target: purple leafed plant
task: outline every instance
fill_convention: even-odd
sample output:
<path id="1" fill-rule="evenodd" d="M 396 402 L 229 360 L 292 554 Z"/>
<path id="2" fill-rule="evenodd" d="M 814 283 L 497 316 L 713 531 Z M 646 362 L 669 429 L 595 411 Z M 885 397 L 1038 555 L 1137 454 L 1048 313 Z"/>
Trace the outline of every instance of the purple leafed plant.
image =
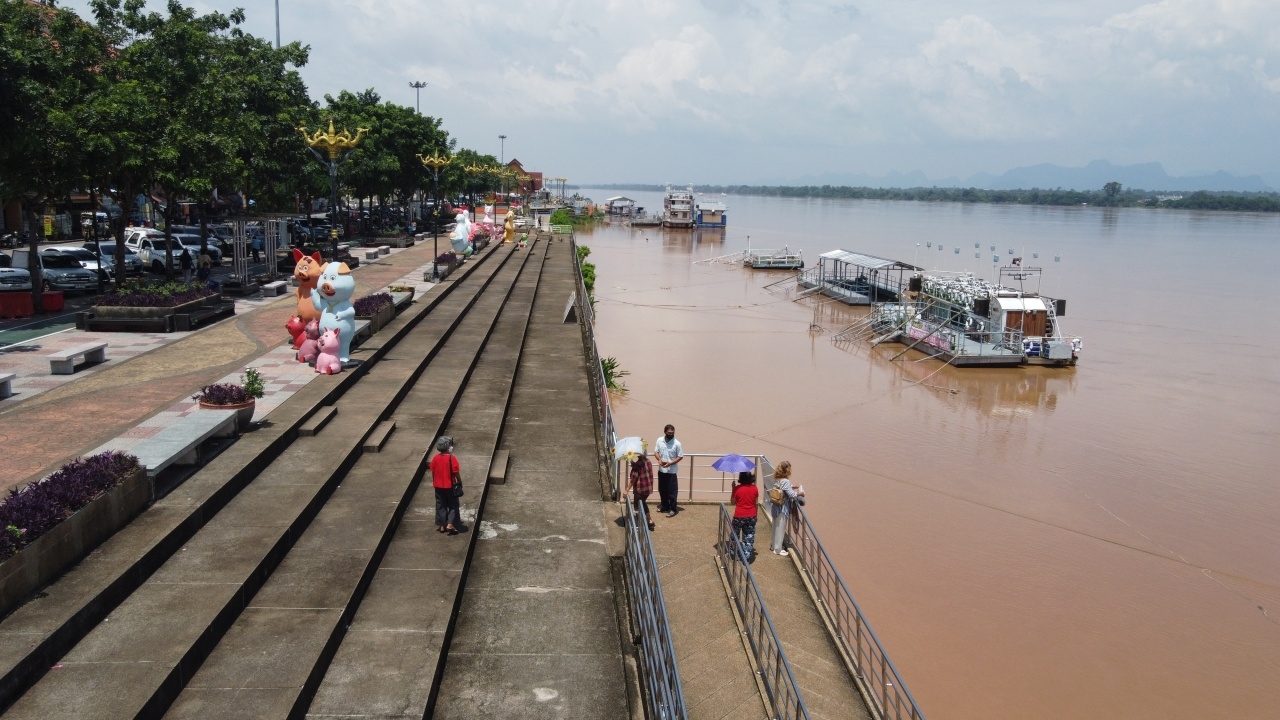
<path id="1" fill-rule="evenodd" d="M 119 452 L 107 452 L 73 461 L 45 479 L 31 484 L 21 490 L 13 489 L 0 505 L 0 560 L 7 558 L 19 549 L 29 544 L 97 497 L 113 487 L 139 467 L 137 457 Z"/>
<path id="2" fill-rule="evenodd" d="M 247 402 L 252 398 L 242 386 L 228 383 L 216 383 L 203 387 L 200 393 L 193 395 L 192 399 L 214 405 L 229 405 Z"/>
<path id="3" fill-rule="evenodd" d="M 178 283 L 167 283 L 169 284 L 147 286 L 132 284 L 124 286 L 120 290 L 102 295 L 94 305 L 98 307 L 174 307 L 213 295 L 214 291 L 203 285 L 186 285 Z"/>
<path id="4" fill-rule="evenodd" d="M 457 264 L 457 257 L 452 253 L 442 253 L 436 260 L 436 264 L 440 265 L 451 266 Z"/>
<path id="5" fill-rule="evenodd" d="M 385 292 L 372 294 L 355 300 L 353 304 L 357 317 L 371 317 L 383 308 L 393 304 L 394 300 L 390 294 Z"/>

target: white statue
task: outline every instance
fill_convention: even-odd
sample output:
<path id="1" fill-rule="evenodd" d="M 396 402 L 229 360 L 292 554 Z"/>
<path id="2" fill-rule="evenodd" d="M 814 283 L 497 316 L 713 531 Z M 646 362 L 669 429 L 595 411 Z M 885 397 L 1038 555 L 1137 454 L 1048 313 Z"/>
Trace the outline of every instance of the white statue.
<path id="1" fill-rule="evenodd" d="M 484 207 L 484 212 L 483 223 L 491 228 L 495 225 L 494 206 L 492 205 L 486 204 Z"/>
<path id="2" fill-rule="evenodd" d="M 465 210 L 459 210 L 456 219 L 455 229 L 450 238 L 451 246 L 454 252 L 458 253 L 469 254 L 470 244 L 470 236 L 472 224 Z"/>

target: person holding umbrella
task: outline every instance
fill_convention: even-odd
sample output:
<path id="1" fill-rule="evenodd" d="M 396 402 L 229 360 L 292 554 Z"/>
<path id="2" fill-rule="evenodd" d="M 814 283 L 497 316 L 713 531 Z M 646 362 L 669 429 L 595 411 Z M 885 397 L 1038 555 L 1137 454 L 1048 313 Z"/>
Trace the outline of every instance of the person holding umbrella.
<path id="1" fill-rule="evenodd" d="M 755 484 L 757 479 L 754 471 L 741 471 L 730 498 L 735 506 L 732 521 L 733 532 L 741 546 L 744 557 L 749 563 L 753 558 L 757 516 L 757 504 L 759 497 L 759 491 Z"/>
<path id="2" fill-rule="evenodd" d="M 668 423 L 664 428 L 664 435 L 655 443 L 655 458 L 659 461 L 658 480 L 658 490 L 660 499 L 658 511 L 665 512 L 668 517 L 674 517 L 677 512 L 678 483 L 677 466 L 683 457 L 682 446 L 675 436 L 674 426 Z"/>

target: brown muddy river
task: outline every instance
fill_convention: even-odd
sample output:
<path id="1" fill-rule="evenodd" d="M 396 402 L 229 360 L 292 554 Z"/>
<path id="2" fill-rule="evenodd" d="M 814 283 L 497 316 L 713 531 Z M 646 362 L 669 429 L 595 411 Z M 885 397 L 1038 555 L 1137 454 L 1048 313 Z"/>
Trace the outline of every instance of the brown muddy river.
<path id="1" fill-rule="evenodd" d="M 619 358 L 630 392 L 614 401 L 620 434 L 654 438 L 671 421 L 687 452 L 759 452 L 790 461 L 809 492 L 808 510 L 841 573 L 930 720 L 1087 718 L 1280 718 L 1280 347 L 1280 218 L 1265 215 L 728 197 L 729 231 L 716 235 L 609 226 L 578 235 L 597 265 L 597 329 L 601 354 Z M 785 274 L 701 261 L 744 249 L 751 246 L 800 248 L 811 265 L 822 252 L 841 247 L 943 269 L 991 273 L 991 244 L 1045 267 L 1042 291 L 1068 300 L 1063 330 L 1085 338 L 1077 368 L 955 369 L 912 352 L 894 360 L 902 345 L 833 344 L 832 335 L 867 312 L 825 300 L 796 302 L 765 287 Z M 659 194 L 585 189 L 596 201 L 621 193 L 660 210 Z"/>

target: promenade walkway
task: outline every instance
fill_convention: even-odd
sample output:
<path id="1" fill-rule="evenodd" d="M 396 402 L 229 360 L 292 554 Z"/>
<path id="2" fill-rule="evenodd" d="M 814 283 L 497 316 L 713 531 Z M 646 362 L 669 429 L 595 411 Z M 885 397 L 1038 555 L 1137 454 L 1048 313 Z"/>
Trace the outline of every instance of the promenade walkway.
<path id="1" fill-rule="evenodd" d="M 195 332 L 166 334 L 146 333 L 94 333 L 72 330 L 0 349 L 0 372 L 15 372 L 14 396 L 0 401 L 0 443 L 5 449 L 5 462 L 0 465 L 0 491 L 40 478 L 72 459 L 100 448 L 127 449 L 129 438 L 145 437 L 195 408 L 189 397 L 203 385 L 239 377 L 245 367 L 264 357 L 267 366 L 281 367 L 292 354 L 283 324 L 296 300 L 291 292 L 270 301 L 237 302 L 237 316 Z M 398 281 L 431 261 L 431 243 L 421 243 L 355 269 L 358 297 Z M 92 340 L 109 341 L 108 362 L 67 376 L 51 376 L 44 355 Z M 255 416 L 258 420 L 314 375 L 288 367 L 288 373 L 268 376 L 282 381 L 268 386 L 268 397 L 261 401 Z"/>

